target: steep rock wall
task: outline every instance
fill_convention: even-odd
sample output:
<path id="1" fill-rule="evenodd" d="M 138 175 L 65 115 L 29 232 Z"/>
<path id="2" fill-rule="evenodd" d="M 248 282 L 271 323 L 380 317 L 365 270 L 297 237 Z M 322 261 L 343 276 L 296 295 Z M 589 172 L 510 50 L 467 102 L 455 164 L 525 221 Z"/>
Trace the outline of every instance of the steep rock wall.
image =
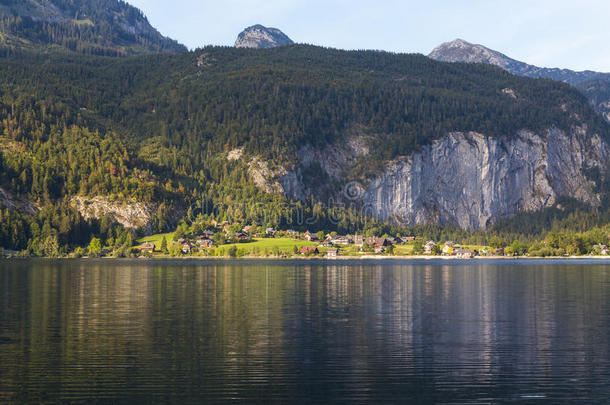
<path id="1" fill-rule="evenodd" d="M 143 228 L 147 233 L 153 215 L 157 207 L 153 205 L 134 201 L 129 203 L 120 201 L 112 201 L 103 196 L 91 197 L 82 197 L 79 196 L 72 198 L 71 203 L 85 219 L 98 218 L 105 216 L 111 217 L 117 222 L 127 228 Z"/>
<path id="2" fill-rule="evenodd" d="M 383 219 L 392 218 L 406 225 L 433 222 L 458 225 L 463 228 L 476 229 L 486 228 L 497 219 L 511 216 L 521 211 L 535 211 L 553 205 L 560 196 L 571 197 L 591 205 L 599 205 L 599 197 L 593 192 L 593 186 L 583 174 L 583 169 L 606 166 L 608 156 L 607 145 L 597 137 L 586 138 L 584 129 L 576 129 L 570 136 L 557 129 L 552 129 L 541 135 L 526 131 L 520 131 L 517 136 L 509 140 L 498 139 L 475 133 L 453 133 L 410 157 L 396 160 L 387 165 L 386 170 L 367 186 L 362 197 L 365 206 L 376 216 Z"/>
<path id="3" fill-rule="evenodd" d="M 401 157 L 390 162 L 371 180 L 364 182 L 349 182 L 346 176 L 358 156 L 366 155 L 369 151 L 346 141 L 343 147 L 328 147 L 322 150 L 304 148 L 301 152 L 301 164 L 280 179 L 285 194 L 292 199 L 304 199 L 317 192 L 304 184 L 312 182 L 303 178 L 307 172 L 306 168 L 315 163 L 321 172 L 317 177 L 330 179 L 336 192 L 334 201 L 357 203 L 368 213 L 382 219 L 389 219 L 408 225 L 434 222 L 444 224 L 451 224 L 470 229 L 484 229 L 499 219 L 509 217 L 523 211 L 536 211 L 553 205 L 559 197 L 570 197 L 593 206 L 599 205 L 601 199 L 594 191 L 594 186 L 583 173 L 587 169 L 597 167 L 606 173 L 610 155 L 607 144 L 599 136 L 588 134 L 586 128 L 578 127 L 569 133 L 553 128 L 538 134 L 524 130 L 509 138 L 492 137 L 483 134 L 454 132 L 407 157 Z"/>

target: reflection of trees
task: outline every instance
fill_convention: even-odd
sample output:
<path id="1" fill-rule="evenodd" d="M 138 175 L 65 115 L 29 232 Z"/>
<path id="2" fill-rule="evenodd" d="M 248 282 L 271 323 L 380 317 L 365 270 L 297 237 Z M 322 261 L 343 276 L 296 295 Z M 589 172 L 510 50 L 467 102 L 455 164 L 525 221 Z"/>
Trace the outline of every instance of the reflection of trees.
<path id="1" fill-rule="evenodd" d="M 387 390 L 443 390 L 442 381 L 454 384 L 476 382 L 481 390 L 499 381 L 497 375 L 547 373 L 569 365 L 574 372 L 587 376 L 593 353 L 601 360 L 609 356 L 606 336 L 598 332 L 607 322 L 609 272 L 570 266 L 529 268 L 524 266 L 430 262 L 422 265 L 387 263 L 280 264 L 256 263 L 248 266 L 225 263 L 176 265 L 156 262 L 64 261 L 9 266 L 0 265 L 0 334 L 1 386 L 6 388 L 0 399 L 17 400 L 15 392 L 29 392 L 33 401 L 71 398 L 81 390 L 98 391 L 114 399 L 128 388 L 148 399 L 153 392 L 177 392 L 186 399 L 230 385 L 223 393 L 229 397 L 253 398 L 274 393 L 287 398 L 312 392 L 333 397 L 343 393 L 366 393 Z M 323 384 L 337 378 L 342 384 Z"/>

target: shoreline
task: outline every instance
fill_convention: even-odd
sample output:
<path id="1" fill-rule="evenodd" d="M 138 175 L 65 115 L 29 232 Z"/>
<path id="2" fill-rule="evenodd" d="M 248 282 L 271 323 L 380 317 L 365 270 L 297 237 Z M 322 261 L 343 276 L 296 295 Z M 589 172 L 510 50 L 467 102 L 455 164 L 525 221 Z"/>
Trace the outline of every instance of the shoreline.
<path id="1" fill-rule="evenodd" d="M 273 261 L 289 260 L 300 261 L 348 261 L 393 260 L 421 260 L 428 261 L 435 260 L 458 261 L 468 262 L 481 261 L 503 260 L 507 261 L 526 260 L 538 261 L 539 260 L 589 260 L 610 261 L 610 256 L 549 256 L 545 257 L 537 256 L 495 256 L 475 257 L 468 259 L 451 256 L 419 256 L 413 255 L 401 256 L 364 255 L 360 256 L 347 256 L 327 257 L 323 256 L 307 257 L 248 256 L 241 257 L 213 256 L 185 256 L 181 257 L 163 256 L 141 257 L 126 257 L 122 258 L 112 257 L 41 257 L 0 257 L 0 260 L 27 260 L 32 259 L 55 260 L 119 260 L 132 261 L 136 260 L 141 261 L 169 260 L 196 261 L 245 261 L 250 260 Z"/>

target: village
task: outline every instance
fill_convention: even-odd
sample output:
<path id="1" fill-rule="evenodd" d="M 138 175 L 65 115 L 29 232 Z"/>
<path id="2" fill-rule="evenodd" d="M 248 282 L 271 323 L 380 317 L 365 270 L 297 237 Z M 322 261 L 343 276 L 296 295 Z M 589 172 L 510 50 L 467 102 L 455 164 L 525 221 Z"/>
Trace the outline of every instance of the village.
<path id="1" fill-rule="evenodd" d="M 317 232 L 299 232 L 291 229 L 279 230 L 269 227 L 265 228 L 246 226 L 237 231 L 234 226 L 225 221 L 194 235 L 177 235 L 173 233 L 142 238 L 139 246 L 135 248 L 140 257 L 170 256 L 175 257 L 260 257 L 324 257 L 328 258 L 374 256 L 438 256 L 470 259 L 476 256 L 504 255 L 504 251 L 483 247 L 461 246 L 451 241 L 437 242 L 430 240 L 426 241 L 413 235 L 405 236 L 370 236 Z"/>

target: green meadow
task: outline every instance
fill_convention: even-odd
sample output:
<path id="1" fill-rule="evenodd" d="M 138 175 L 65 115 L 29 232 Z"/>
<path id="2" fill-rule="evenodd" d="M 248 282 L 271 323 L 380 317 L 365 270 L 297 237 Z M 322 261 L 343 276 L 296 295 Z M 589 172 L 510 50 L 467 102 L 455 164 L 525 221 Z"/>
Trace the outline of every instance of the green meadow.
<path id="1" fill-rule="evenodd" d="M 256 239 L 252 242 L 244 243 L 226 244 L 228 245 L 215 246 L 215 248 L 219 248 L 227 250 L 233 246 L 234 246 L 241 250 L 248 252 L 252 252 L 257 251 L 262 254 L 267 250 L 270 252 L 275 249 L 279 249 L 283 253 L 288 253 L 292 254 L 296 245 L 299 248 L 307 246 L 317 246 L 318 242 L 310 242 L 302 240 L 297 240 L 289 238 L 259 238 L 261 239 Z"/>

